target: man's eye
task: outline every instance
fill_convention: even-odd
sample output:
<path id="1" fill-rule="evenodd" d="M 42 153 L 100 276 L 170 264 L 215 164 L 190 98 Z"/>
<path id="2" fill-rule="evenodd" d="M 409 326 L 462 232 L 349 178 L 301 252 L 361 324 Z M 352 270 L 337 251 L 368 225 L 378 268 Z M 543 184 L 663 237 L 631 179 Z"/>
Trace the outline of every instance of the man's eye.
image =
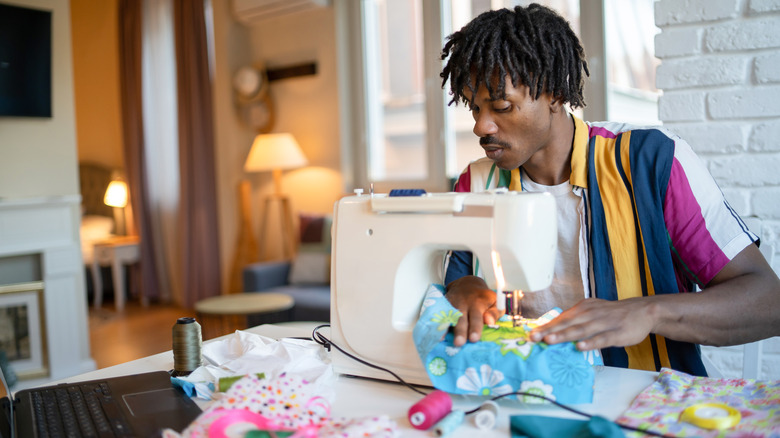
<path id="1" fill-rule="evenodd" d="M 495 111 L 500 112 L 506 112 L 510 111 L 512 107 L 511 105 L 506 105 L 508 106 L 497 108 L 495 108 Z"/>

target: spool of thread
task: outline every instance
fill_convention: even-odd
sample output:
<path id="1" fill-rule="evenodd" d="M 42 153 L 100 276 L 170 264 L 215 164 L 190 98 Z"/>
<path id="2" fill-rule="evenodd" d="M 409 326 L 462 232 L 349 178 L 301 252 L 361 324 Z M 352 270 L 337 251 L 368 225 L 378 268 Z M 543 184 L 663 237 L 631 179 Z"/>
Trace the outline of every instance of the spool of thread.
<path id="1" fill-rule="evenodd" d="M 496 418 L 497 418 L 499 409 L 497 404 L 493 401 L 485 401 L 480 407 L 478 411 L 474 414 L 473 420 L 476 427 L 481 430 L 490 430 L 494 428 L 496 423 Z"/>
<path id="2" fill-rule="evenodd" d="M 173 376 L 187 376 L 202 364 L 201 354 L 202 340 L 201 327 L 195 319 L 191 317 L 178 318 L 178 319 L 172 330 L 174 366 Z"/>
<path id="3" fill-rule="evenodd" d="M 458 410 L 453 410 L 435 425 L 434 432 L 435 436 L 440 437 L 448 436 L 447 435 L 459 427 L 462 423 L 465 416 L 464 411 Z"/>
<path id="4" fill-rule="evenodd" d="M 412 426 L 419 430 L 427 430 L 452 411 L 452 401 L 449 395 L 445 392 L 438 390 L 434 390 L 412 406 L 408 413 L 408 418 Z"/>

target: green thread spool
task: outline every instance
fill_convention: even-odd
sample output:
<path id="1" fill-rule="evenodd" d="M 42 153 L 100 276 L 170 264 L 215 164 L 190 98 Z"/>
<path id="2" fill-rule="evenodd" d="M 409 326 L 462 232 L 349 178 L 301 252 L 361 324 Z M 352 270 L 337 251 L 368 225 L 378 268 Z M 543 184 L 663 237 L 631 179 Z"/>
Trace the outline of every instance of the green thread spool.
<path id="1" fill-rule="evenodd" d="M 172 376 L 185 376 L 189 374 L 201 365 L 202 361 L 201 352 L 202 342 L 201 327 L 195 319 L 191 317 L 183 317 L 178 319 L 172 330 L 174 366 Z"/>

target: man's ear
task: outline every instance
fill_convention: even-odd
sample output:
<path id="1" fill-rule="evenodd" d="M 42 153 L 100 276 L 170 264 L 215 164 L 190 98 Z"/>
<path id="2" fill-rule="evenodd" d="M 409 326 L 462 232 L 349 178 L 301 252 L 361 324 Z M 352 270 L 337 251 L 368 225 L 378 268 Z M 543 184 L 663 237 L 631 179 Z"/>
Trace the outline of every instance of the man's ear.
<path id="1" fill-rule="evenodd" d="M 552 97 L 549 104 L 550 109 L 551 113 L 556 113 L 560 112 L 563 108 L 563 99 L 559 97 Z"/>

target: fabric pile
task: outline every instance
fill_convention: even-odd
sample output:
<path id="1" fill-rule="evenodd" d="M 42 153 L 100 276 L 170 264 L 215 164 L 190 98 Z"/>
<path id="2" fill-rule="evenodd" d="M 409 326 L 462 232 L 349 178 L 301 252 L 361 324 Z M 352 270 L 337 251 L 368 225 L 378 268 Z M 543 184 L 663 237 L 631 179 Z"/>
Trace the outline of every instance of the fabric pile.
<path id="1" fill-rule="evenodd" d="M 193 395 L 212 401 L 202 414 L 182 432 L 166 430 L 162 436 L 166 438 L 248 438 L 270 430 L 278 436 L 307 437 L 397 437 L 397 424 L 386 416 L 345 419 L 331 417 L 331 405 L 335 397 L 333 386 L 335 377 L 327 354 L 322 347 L 314 342 L 296 339 L 276 340 L 246 332 L 238 331 L 225 340 L 206 344 L 203 349 L 203 356 L 207 364 L 198 368 L 188 376 L 173 379 L 175 383 Z M 217 388 L 226 387 L 225 382 L 230 382 L 224 393 Z"/>

